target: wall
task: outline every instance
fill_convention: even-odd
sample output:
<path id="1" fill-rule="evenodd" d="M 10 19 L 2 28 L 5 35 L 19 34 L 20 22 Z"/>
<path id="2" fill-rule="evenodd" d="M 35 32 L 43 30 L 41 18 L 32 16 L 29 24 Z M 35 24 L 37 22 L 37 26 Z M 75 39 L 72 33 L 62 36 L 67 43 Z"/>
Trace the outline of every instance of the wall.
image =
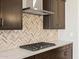
<path id="1" fill-rule="evenodd" d="M 78 20 L 78 18 L 77 20 L 78 16 L 77 12 L 78 14 L 78 9 L 76 8 L 79 8 L 77 4 L 79 4 L 77 2 L 79 1 L 75 0 L 66 0 L 66 7 L 65 5 L 66 9 L 65 8 L 66 15 L 65 13 L 66 17 L 65 15 L 66 19 L 65 17 L 66 21 L 66 29 L 64 30 L 59 30 L 59 39 L 64 40 L 69 40 L 74 42 L 74 46 L 73 44 L 74 48 L 74 50 L 73 55 L 74 53 L 73 59 L 77 59 L 78 57 L 78 53 L 77 55 L 78 49 L 78 43 L 77 45 L 78 41 L 78 37 L 77 39 L 78 33 L 77 35 L 78 31 L 77 32 L 78 28 L 77 25 L 78 27 L 78 22 L 77 24 Z"/>
<path id="2" fill-rule="evenodd" d="M 23 30 L 0 30 L 0 51 L 13 48 L 18 47 L 18 46 L 28 44 L 42 41 L 46 41 L 50 42 L 57 39 L 58 36 L 56 35 L 58 35 L 57 32 L 58 34 L 57 30 L 44 30 L 43 27 L 43 20 L 41 16 L 30 15 L 28 14 L 23 14 Z"/>
<path id="3" fill-rule="evenodd" d="M 79 41 L 79 20 L 78 20 L 77 24 L 78 22 L 78 43 Z M 78 9 L 78 17 L 79 15 L 79 0 L 78 1 L 78 7 L 77 5 Z M 79 43 L 78 44 L 78 59 L 79 59 Z M 79 16 L 78 18 L 79 19 Z"/>

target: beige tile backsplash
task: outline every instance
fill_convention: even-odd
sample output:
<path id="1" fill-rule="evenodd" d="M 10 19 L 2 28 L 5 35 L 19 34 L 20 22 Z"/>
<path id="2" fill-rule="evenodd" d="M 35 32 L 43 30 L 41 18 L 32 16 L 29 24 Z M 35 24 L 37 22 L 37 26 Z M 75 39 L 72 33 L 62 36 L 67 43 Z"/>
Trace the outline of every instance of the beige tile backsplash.
<path id="1" fill-rule="evenodd" d="M 38 16 L 26 14 L 23 14 L 23 30 L 0 30 L 0 51 L 3 50 L 9 49 L 17 47 L 21 45 L 33 43 L 42 41 L 46 41 L 50 42 L 57 39 L 58 35 L 57 32 L 58 34 L 57 30 L 44 30 L 43 27 L 43 21 L 42 16 Z"/>

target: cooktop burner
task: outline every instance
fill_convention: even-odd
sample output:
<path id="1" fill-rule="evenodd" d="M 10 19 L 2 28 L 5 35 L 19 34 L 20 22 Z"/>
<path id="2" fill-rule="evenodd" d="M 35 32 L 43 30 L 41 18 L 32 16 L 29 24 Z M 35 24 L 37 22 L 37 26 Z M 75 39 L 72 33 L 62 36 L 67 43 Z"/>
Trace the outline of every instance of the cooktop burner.
<path id="1" fill-rule="evenodd" d="M 42 49 L 53 46 L 57 45 L 53 43 L 43 42 L 38 42 L 40 43 L 35 43 L 27 45 L 24 45 L 20 46 L 20 48 L 25 49 L 32 51 L 36 51 Z"/>

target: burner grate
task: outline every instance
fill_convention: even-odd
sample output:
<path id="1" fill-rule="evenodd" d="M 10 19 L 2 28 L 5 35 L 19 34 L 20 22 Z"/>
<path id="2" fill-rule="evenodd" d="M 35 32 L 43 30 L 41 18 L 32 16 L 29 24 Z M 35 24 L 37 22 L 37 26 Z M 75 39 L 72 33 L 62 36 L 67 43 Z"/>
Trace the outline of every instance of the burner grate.
<path id="1" fill-rule="evenodd" d="M 20 48 L 25 49 L 32 51 L 36 51 L 42 49 L 53 46 L 57 45 L 53 43 L 42 42 L 38 42 L 40 43 L 35 43 L 27 45 L 20 46 Z"/>

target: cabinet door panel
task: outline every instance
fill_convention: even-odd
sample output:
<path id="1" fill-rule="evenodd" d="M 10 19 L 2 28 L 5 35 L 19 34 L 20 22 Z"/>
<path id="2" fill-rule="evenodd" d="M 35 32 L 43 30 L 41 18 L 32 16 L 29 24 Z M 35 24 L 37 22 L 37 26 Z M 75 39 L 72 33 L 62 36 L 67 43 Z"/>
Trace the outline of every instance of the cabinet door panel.
<path id="1" fill-rule="evenodd" d="M 45 0 L 43 1 L 44 5 L 43 3 L 43 9 L 48 10 L 54 12 L 54 14 L 52 15 L 43 16 L 43 28 L 46 29 L 64 29 L 65 27 L 65 1 L 63 0 Z"/>
<path id="2" fill-rule="evenodd" d="M 46 52 L 39 54 L 35 56 L 35 59 L 50 59 L 49 52 Z"/>
<path id="3" fill-rule="evenodd" d="M 72 53 L 73 55 L 72 50 L 72 44 L 71 44 L 64 46 L 57 49 L 57 54 L 56 52 L 57 58 L 62 59 L 72 59 Z"/>
<path id="4" fill-rule="evenodd" d="M 51 15 L 43 16 L 43 28 L 46 29 L 54 29 L 58 27 L 54 25 L 56 24 L 58 20 L 56 19 L 58 19 L 57 14 L 57 0 L 44 0 L 45 3 L 44 4 L 43 9 L 48 10 L 54 12 L 54 15 Z M 48 2 L 49 2 L 49 3 L 48 4 Z"/>
<path id="5" fill-rule="evenodd" d="M 22 29 L 22 5 L 21 7 L 22 3 L 22 0 L 1 0 L 1 2 L 2 8 L 1 6 L 2 10 L 2 14 L 3 28 L 4 30 L 11 29 L 9 30 L 13 29 L 11 30 L 16 29 Z"/>
<path id="6" fill-rule="evenodd" d="M 65 28 L 65 0 L 60 0 L 56 1 L 58 2 L 58 27 L 61 28 Z"/>
<path id="7" fill-rule="evenodd" d="M 24 58 L 22 59 L 35 59 L 34 56 L 30 56 L 32 57 Z"/>
<path id="8" fill-rule="evenodd" d="M 2 28 L 2 14 L 1 9 L 2 11 L 1 6 L 1 0 L 0 1 L 0 28 Z"/>
<path id="9" fill-rule="evenodd" d="M 68 46 L 68 47 L 64 53 L 64 54 L 66 58 L 67 59 L 73 59 L 73 45 L 72 44 Z"/>

